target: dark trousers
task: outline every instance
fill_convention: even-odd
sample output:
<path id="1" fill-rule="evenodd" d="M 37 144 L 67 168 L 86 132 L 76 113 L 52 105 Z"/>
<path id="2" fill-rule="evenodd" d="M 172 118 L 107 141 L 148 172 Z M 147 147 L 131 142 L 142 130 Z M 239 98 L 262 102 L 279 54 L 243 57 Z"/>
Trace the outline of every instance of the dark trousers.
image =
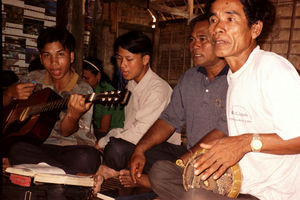
<path id="1" fill-rule="evenodd" d="M 118 171 L 122 169 L 128 169 L 128 165 L 132 154 L 134 153 L 135 145 L 122 139 L 111 137 L 109 142 L 106 146 L 104 150 L 104 163 L 109 167 L 114 169 Z M 176 145 L 165 142 L 155 146 L 149 150 L 145 152 L 146 159 L 146 163 L 143 172 L 147 174 L 151 168 L 154 163 L 159 160 L 169 160 L 173 162 L 177 159 L 187 151 L 186 147 L 180 145 Z"/>
<path id="2" fill-rule="evenodd" d="M 93 147 L 86 145 L 82 145 L 62 146 L 46 144 L 38 145 L 33 145 L 28 143 L 22 142 L 18 142 L 12 146 L 9 152 L 8 156 L 9 160 L 12 165 L 21 164 L 36 164 L 42 162 L 44 162 L 52 166 L 58 167 L 63 169 L 66 173 L 71 174 L 81 173 L 94 174 L 97 170 L 101 162 L 100 157 L 101 155 L 99 151 Z"/>
<path id="3" fill-rule="evenodd" d="M 153 191 L 158 195 L 161 200 L 171 200 L 169 199 L 176 200 L 229 200 L 232 198 L 225 197 L 203 189 L 191 189 L 186 192 L 183 186 L 183 177 L 182 179 L 183 168 L 179 167 L 175 163 L 168 161 L 157 161 L 152 167 L 149 173 L 149 177 L 152 187 Z M 242 194 L 238 196 L 238 199 L 243 200 L 256 200 L 258 199 L 250 195 L 244 195 Z"/>

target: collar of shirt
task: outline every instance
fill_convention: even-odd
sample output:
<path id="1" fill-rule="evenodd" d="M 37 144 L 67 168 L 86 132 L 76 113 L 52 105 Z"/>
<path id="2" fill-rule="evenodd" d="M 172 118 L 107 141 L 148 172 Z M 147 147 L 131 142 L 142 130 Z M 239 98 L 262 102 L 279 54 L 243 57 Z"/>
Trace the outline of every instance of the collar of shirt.
<path id="1" fill-rule="evenodd" d="M 217 76 L 227 75 L 227 74 L 229 70 L 229 66 L 227 63 L 226 65 L 222 70 Z M 203 67 L 198 67 L 197 71 L 205 75 L 205 77 L 207 73 L 206 72 L 205 68 Z"/>
<path id="2" fill-rule="evenodd" d="M 244 64 L 243 63 L 242 67 L 235 72 L 233 73 L 229 68 L 228 77 L 228 81 L 230 81 L 230 79 L 236 79 L 243 74 L 243 73 L 249 66 L 252 67 L 252 63 L 253 63 L 256 57 L 256 55 L 258 55 L 260 51 L 260 47 L 258 44 L 253 50 L 248 57 L 248 58 Z"/>
<path id="3" fill-rule="evenodd" d="M 137 83 L 133 80 L 130 80 L 128 83 L 128 87 L 127 87 L 131 92 L 138 93 L 142 90 L 143 90 L 145 86 L 150 80 L 154 73 L 150 67 L 149 67 L 146 73 L 139 83 Z"/>
<path id="4" fill-rule="evenodd" d="M 69 92 L 73 89 L 76 84 L 79 77 L 79 76 L 72 67 L 71 70 L 73 71 L 73 75 L 71 79 L 64 89 L 61 91 L 65 91 Z M 53 85 L 53 83 L 51 79 L 51 77 L 49 73 L 50 72 L 47 72 L 44 80 L 44 84 L 47 85 Z"/>

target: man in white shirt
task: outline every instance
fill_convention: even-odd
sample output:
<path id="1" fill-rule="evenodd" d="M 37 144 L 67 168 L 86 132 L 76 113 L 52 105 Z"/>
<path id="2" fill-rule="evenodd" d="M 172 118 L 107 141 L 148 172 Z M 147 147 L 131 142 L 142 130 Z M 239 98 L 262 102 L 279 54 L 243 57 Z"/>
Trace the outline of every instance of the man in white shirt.
<path id="1" fill-rule="evenodd" d="M 131 92 L 131 96 L 127 106 L 125 108 L 125 117 L 124 128 L 113 129 L 104 137 L 97 142 L 100 149 L 104 149 L 104 165 L 101 165 L 97 173 L 98 180 L 96 185 L 98 189 L 102 181 L 99 176 L 106 178 L 118 175 L 120 170 L 128 168 L 128 163 L 135 146 L 140 139 L 157 119 L 168 104 L 172 93 L 172 90 L 168 83 L 161 78 L 150 69 L 150 60 L 152 53 L 152 42 L 146 35 L 138 31 L 133 31 L 120 36 L 115 42 L 114 49 L 116 56 L 116 60 L 124 78 L 129 81 L 127 87 Z M 180 145 L 180 134 L 175 133 L 161 148 L 170 148 L 170 151 L 177 151 L 180 155 L 184 153 Z M 162 151 L 158 153 L 158 150 L 149 161 L 146 170 L 150 170 L 151 165 L 157 160 L 164 159 L 173 159 Z M 129 171 L 127 171 L 129 177 Z"/>
<path id="2" fill-rule="evenodd" d="M 284 58 L 274 53 L 261 50 L 256 41 L 267 24 L 268 20 L 272 20 L 276 10 L 268 0 L 210 0 L 205 8 L 210 14 L 210 25 L 209 30 L 215 45 L 215 52 L 217 56 L 224 57 L 230 68 L 227 78 L 229 86 L 227 94 L 227 104 L 226 109 L 229 133 L 230 137 L 222 138 L 211 143 L 201 144 L 202 148 L 209 150 L 195 162 L 195 176 L 206 170 L 200 179 L 204 180 L 211 176 L 216 180 L 230 167 L 237 163 L 240 165 L 243 177 L 241 189 L 241 193 L 250 194 L 262 200 L 268 200 L 299 199 L 300 193 L 300 110 L 300 78 L 292 64 Z M 229 199 L 201 189 L 194 189 L 188 191 L 186 199 Z"/>

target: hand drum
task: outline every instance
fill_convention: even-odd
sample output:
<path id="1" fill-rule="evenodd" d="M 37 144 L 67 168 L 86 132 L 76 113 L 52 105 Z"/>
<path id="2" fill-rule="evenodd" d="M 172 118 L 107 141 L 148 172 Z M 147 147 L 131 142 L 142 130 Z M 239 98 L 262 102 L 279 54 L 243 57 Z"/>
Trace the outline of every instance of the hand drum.
<path id="1" fill-rule="evenodd" d="M 212 176 L 211 176 L 207 179 L 204 181 L 201 180 L 202 172 L 199 176 L 194 175 L 194 167 L 193 167 L 195 160 L 205 152 L 203 149 L 202 151 L 196 152 L 189 160 L 184 168 L 183 175 L 183 184 L 186 191 L 187 191 L 192 188 L 201 188 L 212 191 L 215 193 L 232 198 L 236 198 L 238 195 L 241 187 L 242 177 L 241 171 L 239 165 L 237 164 L 227 169 L 227 170 L 219 179 L 215 180 L 214 180 Z"/>

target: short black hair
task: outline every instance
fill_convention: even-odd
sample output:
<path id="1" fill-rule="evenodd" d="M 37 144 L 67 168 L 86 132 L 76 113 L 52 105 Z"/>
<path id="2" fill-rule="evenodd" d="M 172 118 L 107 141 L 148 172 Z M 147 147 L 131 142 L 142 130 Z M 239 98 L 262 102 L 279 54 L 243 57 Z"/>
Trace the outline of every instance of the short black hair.
<path id="1" fill-rule="evenodd" d="M 209 18 L 207 14 L 206 13 L 202 13 L 204 14 L 201 14 L 192 19 L 189 24 L 191 30 L 192 30 L 197 22 L 204 21 L 208 21 Z"/>
<path id="2" fill-rule="evenodd" d="M 148 55 L 151 57 L 152 57 L 152 43 L 149 37 L 140 31 L 132 31 L 127 33 L 126 33 L 118 37 L 114 43 L 114 52 L 117 52 L 119 47 L 123 47 L 122 48 L 127 50 L 132 53 L 135 54 L 141 53 L 143 55 L 141 56 Z"/>
<path id="3" fill-rule="evenodd" d="M 75 50 L 75 40 L 73 36 L 66 28 L 62 27 L 54 26 L 55 27 L 50 27 L 43 29 L 38 37 L 37 42 L 37 47 L 40 52 L 42 51 L 46 44 L 54 42 L 60 42 L 64 48 L 69 50 L 70 52 L 74 52 Z"/>
<path id="4" fill-rule="evenodd" d="M 275 20 L 276 10 L 273 4 L 268 0 L 240 0 L 241 4 L 243 5 L 243 9 L 248 22 L 248 26 L 250 27 L 258 21 L 262 21 L 264 25 L 263 28 L 263 32 L 267 32 L 271 29 L 273 24 Z M 211 10 L 211 8 L 212 4 L 217 0 L 208 0 L 205 7 L 205 12 L 208 13 L 209 17 L 212 15 Z"/>

